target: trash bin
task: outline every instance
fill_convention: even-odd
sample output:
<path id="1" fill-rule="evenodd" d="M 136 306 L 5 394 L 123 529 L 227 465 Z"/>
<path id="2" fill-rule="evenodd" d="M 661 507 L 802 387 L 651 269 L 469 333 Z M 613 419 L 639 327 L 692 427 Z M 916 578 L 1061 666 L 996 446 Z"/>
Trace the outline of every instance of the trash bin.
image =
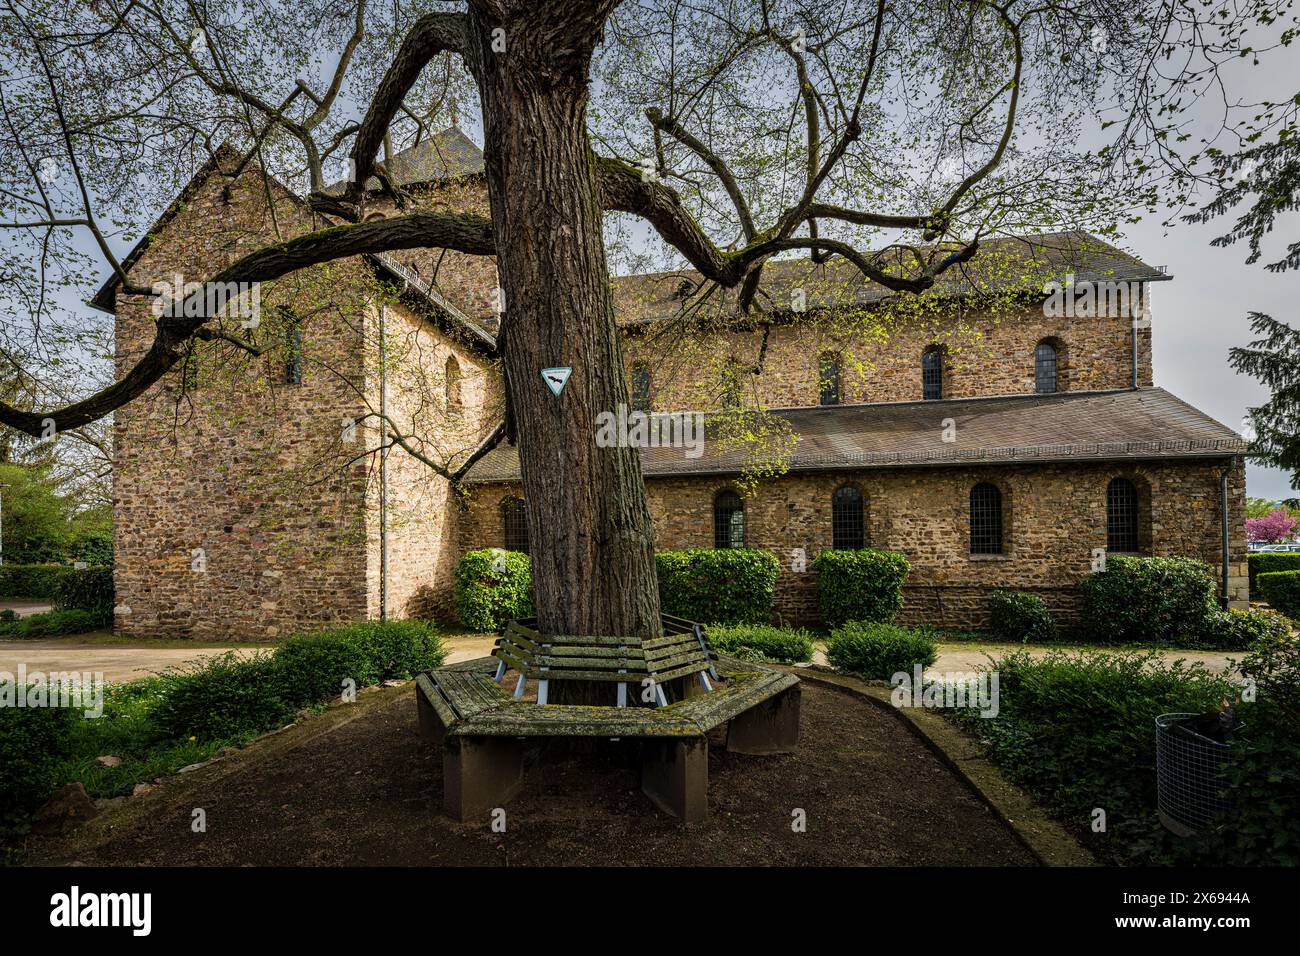
<path id="1" fill-rule="evenodd" d="M 1233 736 L 1244 726 L 1228 715 L 1179 713 L 1159 715 L 1156 719 L 1158 813 L 1161 823 L 1170 831 L 1181 836 L 1191 836 L 1205 829 L 1231 807 L 1224 797 L 1224 769 L 1231 753 Z"/>

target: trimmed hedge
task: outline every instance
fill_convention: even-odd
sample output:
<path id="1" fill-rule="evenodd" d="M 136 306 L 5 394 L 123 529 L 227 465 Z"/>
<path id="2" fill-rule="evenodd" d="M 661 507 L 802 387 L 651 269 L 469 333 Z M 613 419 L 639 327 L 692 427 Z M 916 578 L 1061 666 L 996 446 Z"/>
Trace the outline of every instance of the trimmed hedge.
<path id="1" fill-rule="evenodd" d="M 1296 620 L 1300 620 L 1300 570 L 1295 571 L 1277 571 L 1260 573 L 1257 579 L 1261 596 L 1276 610 Z"/>
<path id="2" fill-rule="evenodd" d="M 814 647 L 812 639 L 806 630 L 793 630 L 764 625 L 709 625 L 706 629 L 706 635 L 712 647 L 720 652 L 745 659 L 751 656 L 786 663 L 798 663 L 811 661 Z"/>
<path id="3" fill-rule="evenodd" d="M 832 633 L 828 641 L 827 655 L 831 664 L 839 670 L 858 674 L 867 679 L 890 680 L 893 675 L 900 672 L 911 675 L 918 664 L 924 669 L 934 663 L 937 658 L 937 645 L 929 629 L 910 630 L 886 623 L 854 622 Z"/>
<path id="4" fill-rule="evenodd" d="M 713 621 L 725 624 L 766 624 L 772 621 L 775 583 L 779 572 L 779 561 L 773 553 L 759 549 L 690 549 L 661 552 L 655 555 L 662 612 L 695 621 Z"/>
<path id="5" fill-rule="evenodd" d="M 81 569 L 72 569 L 59 580 L 56 596 L 56 607 L 63 610 L 77 609 L 101 613 L 111 616 L 115 601 L 112 567 L 98 566 Z"/>
<path id="6" fill-rule="evenodd" d="M 1259 574 L 1272 572 L 1300 570 L 1300 552 L 1267 552 L 1248 555 L 1249 593 L 1253 598 L 1257 593 L 1257 579 Z"/>
<path id="7" fill-rule="evenodd" d="M 1291 629 L 1286 620 L 1277 614 L 1262 610 L 1246 610 L 1230 609 L 1217 611 L 1206 620 L 1206 631 L 1201 642 L 1206 646 L 1227 650 L 1249 650 L 1262 641 L 1274 641 L 1289 637 Z"/>
<path id="8" fill-rule="evenodd" d="M 59 581 L 73 569 L 69 566 L 60 564 L 6 564 L 0 565 L 0 598 L 27 598 L 56 600 Z"/>
<path id="9" fill-rule="evenodd" d="M 994 592 L 990 598 L 991 626 L 994 636 L 1004 640 L 1020 642 L 1048 643 L 1056 640 L 1058 636 L 1057 625 L 1042 599 L 1036 595 L 1023 592 L 1000 590 Z"/>
<path id="10" fill-rule="evenodd" d="M 820 552 L 812 566 L 817 575 L 818 595 L 823 625 L 828 628 L 835 628 L 852 621 L 891 622 L 903 604 L 902 586 L 910 569 L 910 563 L 902 554 L 878 549 L 846 550 L 827 550 Z"/>
<path id="11" fill-rule="evenodd" d="M 1180 557 L 1145 558 L 1113 555 L 1107 561 L 1106 570 L 1091 575 L 1082 584 L 1084 626 L 1091 641 L 1104 644 L 1131 643 L 1183 646 L 1195 645 L 1203 639 L 1208 622 L 1217 610 L 1215 573 L 1204 561 Z"/>
<path id="12" fill-rule="evenodd" d="M 509 619 L 534 616 L 531 562 L 527 554 L 499 549 L 484 549 L 467 552 L 456 566 L 453 605 L 463 627 L 475 631 L 499 631 Z"/>
<path id="13" fill-rule="evenodd" d="M 232 651 L 161 675 L 162 695 L 152 717 L 166 736 L 212 740 L 255 734 L 283 725 L 297 710 L 339 698 L 348 678 L 359 688 L 391 679 L 408 679 L 443 662 L 446 655 L 436 628 L 428 622 L 409 620 L 383 622 L 376 621 L 291 637 L 273 651 L 241 658 Z"/>
<path id="14" fill-rule="evenodd" d="M 86 633 L 102 629 L 111 624 L 111 613 L 72 609 L 33 614 L 25 618 L 0 619 L 0 638 L 29 639 Z"/>

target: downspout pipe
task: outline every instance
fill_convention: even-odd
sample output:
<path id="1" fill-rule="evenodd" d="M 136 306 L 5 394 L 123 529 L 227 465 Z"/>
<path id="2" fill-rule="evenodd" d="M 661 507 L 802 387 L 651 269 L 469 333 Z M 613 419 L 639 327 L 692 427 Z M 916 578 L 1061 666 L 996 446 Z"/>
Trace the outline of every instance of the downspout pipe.
<path id="1" fill-rule="evenodd" d="M 389 614 L 389 551 L 387 506 L 388 502 L 388 443 L 386 439 L 381 445 L 380 456 L 380 499 L 379 506 L 380 542 L 380 619 L 387 621 Z M 380 375 L 380 415 L 381 435 L 386 435 L 387 426 L 387 392 L 386 333 L 387 303 L 382 303 L 380 313 L 380 333 L 379 352 L 381 364 Z"/>
<path id="2" fill-rule="evenodd" d="M 1226 610 L 1229 604 L 1229 595 L 1230 525 L 1229 518 L 1229 475 L 1236 467 L 1238 460 L 1237 456 L 1232 456 L 1220 476 L 1221 536 L 1221 557 L 1222 561 L 1221 574 L 1222 607 Z"/>
<path id="3" fill-rule="evenodd" d="M 1138 292 L 1138 297 L 1131 318 L 1131 363 L 1132 369 L 1131 388 L 1136 391 L 1139 387 L 1138 342 L 1138 322 L 1141 318 L 1144 310 L 1145 284 L 1140 284 Z"/>

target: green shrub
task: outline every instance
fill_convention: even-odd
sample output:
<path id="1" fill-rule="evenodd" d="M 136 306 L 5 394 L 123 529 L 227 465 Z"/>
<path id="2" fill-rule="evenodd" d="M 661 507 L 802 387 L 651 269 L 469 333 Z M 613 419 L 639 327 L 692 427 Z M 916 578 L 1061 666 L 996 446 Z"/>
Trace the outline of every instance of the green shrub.
<path id="1" fill-rule="evenodd" d="M 1174 845 L 1156 818 L 1155 717 L 1170 712 L 1204 713 L 1217 708 L 1222 700 L 1240 696 L 1230 679 L 1181 660 L 1168 664 L 1153 652 L 1054 652 L 1038 660 L 1023 651 L 996 662 L 999 679 L 999 708 L 996 718 L 981 718 L 973 708 L 953 715 L 984 740 L 994 761 L 1081 835 L 1102 858 L 1111 862 L 1167 862 Z M 1098 806 L 1106 810 L 1106 833 L 1091 832 L 1092 812 Z"/>
<path id="2" fill-rule="evenodd" d="M 104 566 L 71 570 L 60 579 L 56 595 L 56 607 L 63 609 L 78 609 L 100 613 L 111 617 L 115 601 L 112 567 Z"/>
<path id="3" fill-rule="evenodd" d="M 817 576 L 817 585 L 822 622 L 826 628 L 836 628 L 850 621 L 891 622 L 903 604 L 902 586 L 910 569 L 910 563 L 902 554 L 876 549 L 856 550 L 823 550 L 811 565 Z"/>
<path id="4" fill-rule="evenodd" d="M 910 630 L 890 624 L 874 622 L 852 622 L 832 633 L 828 641 L 828 659 L 833 666 L 840 670 L 858 674 L 868 679 L 889 680 L 896 673 L 912 674 L 916 665 L 927 668 L 937 659 L 937 645 L 929 629 Z"/>
<path id="5" fill-rule="evenodd" d="M 340 698 L 345 688 L 344 680 L 351 680 L 353 690 L 377 682 L 367 655 L 362 647 L 336 631 L 291 637 L 283 642 L 274 651 L 274 663 L 279 679 L 276 695 L 294 710 Z"/>
<path id="6" fill-rule="evenodd" d="M 0 707 L 0 840 L 25 831 L 29 814 L 44 802 L 59 781 L 55 776 L 58 763 L 68 750 L 68 732 L 77 711 L 58 707 L 19 707 L 8 705 Z"/>
<path id="7" fill-rule="evenodd" d="M 256 734 L 283 725 L 293 714 L 297 705 L 285 697 L 286 681 L 274 654 L 264 652 L 242 658 L 231 651 L 162 674 L 162 695 L 153 713 L 153 718 L 167 737 L 195 737 L 202 741 Z"/>
<path id="8" fill-rule="evenodd" d="M 1131 643 L 1194 646 L 1205 632 L 1208 618 L 1217 610 L 1215 596 L 1216 585 L 1214 573 L 1207 563 L 1194 559 L 1177 557 L 1144 558 L 1112 555 L 1107 561 L 1106 570 L 1087 577 L 1082 586 L 1084 626 L 1091 641 L 1104 644 Z"/>
<path id="9" fill-rule="evenodd" d="M 0 566 L 0 598 L 25 598 L 54 600 L 57 596 L 58 584 L 62 577 L 72 570 L 70 566 L 59 564 L 14 564 L 6 563 Z"/>
<path id="10" fill-rule="evenodd" d="M 752 655 L 784 663 L 797 663 L 811 661 L 813 652 L 813 641 L 807 631 L 786 629 L 765 625 L 708 625 L 706 635 L 712 647 L 719 652 L 738 657 L 748 652 Z"/>
<path id="11" fill-rule="evenodd" d="M 498 631 L 510 619 L 534 616 L 532 589 L 531 563 L 528 555 L 499 549 L 486 549 L 468 552 L 459 560 L 454 577 L 453 605 L 463 627 L 473 631 Z"/>
<path id="12" fill-rule="evenodd" d="M 1275 571 L 1261 573 L 1257 579 L 1261 596 L 1276 610 L 1296 620 L 1300 620 L 1300 571 Z"/>
<path id="13" fill-rule="evenodd" d="M 662 612 L 695 621 L 714 621 L 726 624 L 766 624 L 772 621 L 775 582 L 779 572 L 779 562 L 772 552 L 759 549 L 690 549 L 660 552 L 655 556 Z"/>
<path id="14" fill-rule="evenodd" d="M 1021 592 L 998 590 L 990 597 L 991 625 L 994 636 L 1003 640 L 1023 642 L 1044 643 L 1055 641 L 1058 636 L 1057 625 L 1042 599 L 1036 595 Z"/>
<path id="15" fill-rule="evenodd" d="M 361 651 L 365 660 L 365 674 L 371 682 L 413 679 L 418 673 L 443 665 L 446 654 L 439 631 L 431 622 L 415 619 L 370 621 L 335 629 L 327 633 L 339 636 Z"/>
<path id="16" fill-rule="evenodd" d="M 1265 552 L 1265 553 L 1248 554 L 1249 593 L 1251 597 L 1257 596 L 1257 578 L 1260 573 L 1295 570 L 1300 570 L 1300 552 Z"/>
<path id="17" fill-rule="evenodd" d="M 33 639 L 91 632 L 105 628 L 111 623 L 111 614 L 74 609 L 34 614 L 24 618 L 0 621 L 0 638 L 23 639 Z"/>
<path id="18" fill-rule="evenodd" d="M 1291 629 L 1286 620 L 1277 614 L 1262 610 L 1246 610 L 1231 609 L 1214 611 L 1207 619 L 1205 631 L 1200 642 L 1200 646 L 1226 650 L 1247 650 L 1261 640 L 1288 637 Z"/>

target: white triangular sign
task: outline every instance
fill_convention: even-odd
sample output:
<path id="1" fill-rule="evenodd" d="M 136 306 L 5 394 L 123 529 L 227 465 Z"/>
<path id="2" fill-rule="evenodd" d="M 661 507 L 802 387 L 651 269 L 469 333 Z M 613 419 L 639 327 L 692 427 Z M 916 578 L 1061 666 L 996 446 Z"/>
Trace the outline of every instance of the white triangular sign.
<path id="1" fill-rule="evenodd" d="M 544 382 L 555 396 L 560 396 L 573 370 L 568 367 L 558 367 L 541 369 L 541 374 Z"/>

